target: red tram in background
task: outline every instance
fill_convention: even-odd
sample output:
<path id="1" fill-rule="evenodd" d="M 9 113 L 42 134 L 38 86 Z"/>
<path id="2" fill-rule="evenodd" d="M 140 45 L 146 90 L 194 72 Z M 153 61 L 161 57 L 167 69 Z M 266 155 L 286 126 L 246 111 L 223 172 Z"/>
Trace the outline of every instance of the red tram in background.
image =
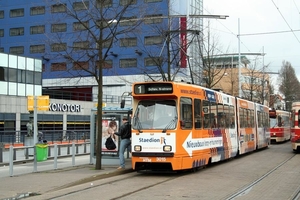
<path id="1" fill-rule="evenodd" d="M 300 152 L 300 129 L 299 125 L 300 125 L 299 121 L 300 117 L 300 102 L 293 102 L 292 107 L 292 120 L 291 135 L 291 139 L 292 149 L 297 152 Z"/>
<path id="2" fill-rule="evenodd" d="M 270 126 L 270 135 L 271 143 L 285 142 L 286 141 L 290 140 L 291 136 L 291 113 L 287 111 L 282 110 L 278 110 L 272 109 L 273 110 L 269 110 Z"/>

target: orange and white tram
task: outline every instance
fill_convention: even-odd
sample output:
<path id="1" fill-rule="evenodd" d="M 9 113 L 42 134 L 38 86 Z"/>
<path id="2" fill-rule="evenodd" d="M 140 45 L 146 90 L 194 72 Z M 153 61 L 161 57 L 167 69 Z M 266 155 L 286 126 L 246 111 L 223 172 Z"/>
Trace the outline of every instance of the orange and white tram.
<path id="1" fill-rule="evenodd" d="M 144 82 L 133 84 L 133 92 L 132 90 L 133 102 L 132 135 L 132 166 L 134 170 L 141 170 L 145 169 L 156 170 L 180 170 L 198 168 L 207 164 L 224 160 L 268 146 L 270 138 L 269 130 L 268 107 L 252 102 L 199 86 L 184 83 L 170 82 Z"/>
<path id="2" fill-rule="evenodd" d="M 269 110 L 270 124 L 270 128 L 271 142 L 277 143 L 280 142 L 284 142 L 290 140 L 291 134 L 291 113 L 287 111 L 282 110 L 278 110 L 272 109 L 273 110 Z"/>
<path id="3" fill-rule="evenodd" d="M 300 152 L 300 122 L 299 124 L 300 116 L 300 102 L 293 102 L 292 105 L 292 118 L 291 135 L 291 139 L 292 149 L 297 152 Z"/>

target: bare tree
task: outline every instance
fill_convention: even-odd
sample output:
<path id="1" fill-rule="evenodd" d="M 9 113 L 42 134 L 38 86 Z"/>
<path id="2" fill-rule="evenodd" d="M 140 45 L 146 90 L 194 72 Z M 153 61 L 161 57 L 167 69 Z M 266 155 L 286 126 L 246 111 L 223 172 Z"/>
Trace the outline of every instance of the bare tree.
<path id="1" fill-rule="evenodd" d="M 278 76 L 279 84 L 279 91 L 284 95 L 284 99 L 286 104 L 286 107 L 289 111 L 291 108 L 291 103 L 296 99 L 300 100 L 300 94 L 299 89 L 300 85 L 299 81 L 296 76 L 295 71 L 290 62 L 286 61 L 283 61 L 282 64 L 281 68 L 279 72 L 279 78 Z"/>
<path id="2" fill-rule="evenodd" d="M 255 101 L 263 103 L 263 101 L 268 98 L 266 96 L 269 94 L 266 92 L 268 87 L 266 84 L 268 78 L 266 73 L 264 73 L 264 67 L 260 67 L 261 64 L 258 59 L 255 59 L 246 69 L 245 67 L 242 73 L 243 73 L 244 81 L 242 85 L 242 92 L 243 92 L 242 96 L 247 99 L 251 101 Z"/>
<path id="3" fill-rule="evenodd" d="M 139 49 L 139 51 L 146 55 L 145 64 L 138 67 L 145 75 L 150 80 L 173 81 L 177 78 L 183 74 L 180 74 L 182 66 L 181 62 L 184 57 L 187 57 L 186 52 L 182 48 L 182 44 L 177 40 L 180 38 L 180 34 L 184 33 L 188 35 L 192 35 L 192 39 L 184 44 L 188 48 L 191 43 L 194 42 L 195 33 L 200 31 L 186 30 L 181 30 L 180 27 L 175 28 L 177 27 L 173 24 L 178 24 L 178 18 L 173 19 L 169 18 L 164 18 L 154 17 L 154 19 L 148 19 L 147 21 L 154 20 L 163 20 L 163 23 L 155 24 L 148 24 L 148 28 L 152 35 L 156 36 L 157 39 L 153 41 L 150 45 L 156 46 L 153 48 L 147 48 L 147 44 Z M 184 54 L 184 56 L 181 55 Z"/>
<path id="4" fill-rule="evenodd" d="M 199 79 L 203 78 L 201 82 L 204 82 L 205 87 L 210 88 L 212 88 L 217 85 L 226 73 L 226 69 L 229 67 L 230 61 L 226 60 L 225 60 L 223 55 L 221 55 L 225 53 L 221 50 L 222 46 L 219 43 L 218 37 L 217 36 L 212 34 L 209 27 L 208 25 L 207 32 L 207 33 L 203 39 L 203 40 L 198 42 L 200 51 L 201 62 L 203 62 L 197 64 L 200 69 L 201 67 L 200 74 L 193 72 L 193 76 L 194 76 Z"/>
<path id="5" fill-rule="evenodd" d="M 56 68 L 62 68 L 66 72 L 77 78 L 88 76 L 93 76 L 98 85 L 97 110 L 97 124 L 98 124 L 96 140 L 96 169 L 101 169 L 102 165 L 102 151 L 101 147 L 102 141 L 102 106 L 103 92 L 102 88 L 103 80 L 103 70 L 107 70 L 114 74 L 112 64 L 112 60 L 115 55 L 112 49 L 113 45 L 118 39 L 118 35 L 125 34 L 130 37 L 139 25 L 144 13 L 145 7 L 138 7 L 134 0 L 121 1 L 115 6 L 114 1 L 108 0 L 82 1 L 76 2 L 68 0 L 68 4 L 63 3 L 67 1 L 50 0 L 51 8 L 59 6 L 62 12 L 57 15 L 57 19 L 51 19 L 58 21 L 61 19 L 72 19 L 73 23 L 73 33 L 68 35 L 59 32 L 52 37 L 48 36 L 51 42 L 51 50 L 55 52 L 56 60 L 64 62 L 66 61 L 74 67 L 66 69 L 66 64 L 59 63 Z M 73 44 L 69 43 L 70 37 Z"/>

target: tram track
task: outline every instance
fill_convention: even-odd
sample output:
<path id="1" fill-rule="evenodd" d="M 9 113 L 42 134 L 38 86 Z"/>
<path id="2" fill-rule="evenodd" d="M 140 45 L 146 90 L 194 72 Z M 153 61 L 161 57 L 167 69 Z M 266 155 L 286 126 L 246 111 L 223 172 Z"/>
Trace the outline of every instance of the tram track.
<path id="1" fill-rule="evenodd" d="M 185 172 L 181 173 L 170 173 L 167 175 L 164 173 L 157 173 L 149 172 L 143 173 L 139 173 L 135 172 L 128 173 L 121 175 L 116 176 L 106 179 L 99 180 L 98 184 L 96 180 L 92 181 L 93 185 L 89 187 L 84 187 L 80 189 L 74 190 L 69 191 L 71 192 L 63 192 L 61 195 L 59 190 L 64 190 L 77 185 L 77 184 L 70 185 L 56 189 L 56 193 L 52 193 L 51 198 L 42 198 L 52 200 L 57 199 L 63 199 L 75 197 L 79 197 L 77 196 L 84 193 L 90 193 L 88 192 L 96 189 L 100 191 L 105 191 L 105 188 L 108 188 L 114 186 L 118 187 L 122 185 L 128 185 L 128 182 L 141 182 L 143 179 L 143 177 L 147 177 L 147 181 L 143 183 L 137 185 L 131 189 L 127 190 L 127 192 L 121 192 L 120 194 L 116 193 L 112 194 L 108 194 L 108 196 L 102 196 L 103 199 L 118 200 L 128 196 L 133 195 L 139 192 L 144 191 L 156 186 L 172 181 L 185 175 L 190 173 Z"/>
<path id="2" fill-rule="evenodd" d="M 274 173 L 274 172 L 280 168 L 297 155 L 295 154 L 292 155 L 292 156 L 285 160 L 269 171 L 261 176 L 261 177 L 257 179 L 248 185 L 243 187 L 243 188 L 236 192 L 232 194 L 228 197 L 226 197 L 226 200 L 233 200 L 248 193 L 253 187 L 259 184 L 263 180 L 267 177 Z M 293 200 L 298 200 L 300 197 L 300 188 L 299 186 L 296 192 L 295 190 L 295 194 L 292 195 L 290 199 Z"/>
<path id="3" fill-rule="evenodd" d="M 178 173 L 173 173 L 146 171 L 139 173 L 135 172 L 129 173 L 118 171 L 120 173 L 85 179 L 41 194 L 37 199 L 84 199 L 88 197 L 90 199 L 124 200 L 155 199 L 187 199 L 192 200 L 196 199 L 209 200 L 213 199 L 224 200 L 272 199 L 284 200 L 293 200 L 300 199 L 300 170 L 298 167 L 300 163 L 299 154 L 295 154 L 291 152 L 289 142 L 284 144 L 271 146 L 268 150 L 260 151 L 251 154 L 245 155 L 227 162 L 217 163 L 210 165 L 205 168 L 193 173 L 189 171 Z"/>

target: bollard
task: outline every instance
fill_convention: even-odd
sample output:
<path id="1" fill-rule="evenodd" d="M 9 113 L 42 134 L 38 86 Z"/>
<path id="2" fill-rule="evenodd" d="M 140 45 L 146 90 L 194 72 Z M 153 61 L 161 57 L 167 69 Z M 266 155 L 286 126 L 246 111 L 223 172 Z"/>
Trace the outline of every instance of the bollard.
<path id="1" fill-rule="evenodd" d="M 61 145 L 59 145 L 58 148 L 58 156 L 62 155 L 61 154 Z"/>
<path id="2" fill-rule="evenodd" d="M 48 157 L 51 157 L 51 145 L 48 145 Z"/>
<path id="3" fill-rule="evenodd" d="M 16 149 L 13 149 L 13 160 L 16 160 Z"/>
<path id="4" fill-rule="evenodd" d="M 2 164 L 3 160 L 3 155 L 4 143 L 0 143 L 0 161 Z"/>
<path id="5" fill-rule="evenodd" d="M 56 171 L 57 167 L 57 156 L 58 158 L 57 153 L 57 143 L 55 143 L 54 146 L 54 168 Z"/>
<path id="6" fill-rule="evenodd" d="M 10 145 L 9 152 L 9 167 L 10 175 L 12 178 L 13 174 L 13 147 L 14 146 Z"/>
<path id="7" fill-rule="evenodd" d="M 67 147 L 67 153 L 69 156 L 70 152 L 70 144 L 68 144 Z"/>
<path id="8" fill-rule="evenodd" d="M 26 147 L 25 152 L 25 159 L 29 159 L 29 152 L 28 147 Z"/>
<path id="9" fill-rule="evenodd" d="M 72 142 L 72 166 L 75 166 L 75 144 L 76 143 Z"/>
<path id="10" fill-rule="evenodd" d="M 86 147 L 86 142 L 84 142 L 84 152 L 85 154 L 87 150 Z"/>
<path id="11" fill-rule="evenodd" d="M 0 163 L 4 162 L 3 161 L 3 150 L 0 146 Z"/>
<path id="12" fill-rule="evenodd" d="M 37 155 L 36 148 L 34 145 L 34 152 L 33 150 L 34 154 L 34 162 L 33 171 L 34 173 L 37 172 Z"/>

